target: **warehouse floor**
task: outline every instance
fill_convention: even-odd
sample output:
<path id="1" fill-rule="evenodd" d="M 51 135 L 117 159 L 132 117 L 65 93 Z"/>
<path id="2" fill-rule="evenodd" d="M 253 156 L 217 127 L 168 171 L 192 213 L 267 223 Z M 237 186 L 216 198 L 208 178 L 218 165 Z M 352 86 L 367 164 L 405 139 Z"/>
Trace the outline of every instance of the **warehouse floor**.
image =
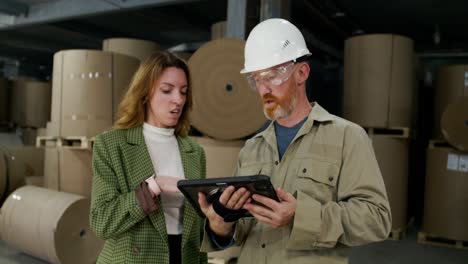
<path id="1" fill-rule="evenodd" d="M 459 249 L 444 247 L 427 246 L 416 243 L 416 238 L 417 232 L 414 230 L 410 230 L 405 238 L 399 241 L 393 241 L 389 240 L 382 242 L 354 248 L 350 260 L 350 264 L 373 264 L 377 263 L 382 264 L 412 264 L 416 263 L 435 264 L 464 264 L 468 263 L 468 250 Z M 44 264 L 48 263 L 27 255 L 6 245 L 4 241 L 0 241 L 0 264 Z"/>

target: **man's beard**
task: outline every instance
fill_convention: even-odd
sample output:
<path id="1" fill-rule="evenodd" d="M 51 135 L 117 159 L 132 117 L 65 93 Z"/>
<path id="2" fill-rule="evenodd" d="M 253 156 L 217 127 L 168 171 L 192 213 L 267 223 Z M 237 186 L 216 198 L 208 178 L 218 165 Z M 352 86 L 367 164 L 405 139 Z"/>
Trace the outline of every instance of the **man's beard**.
<path id="1" fill-rule="evenodd" d="M 284 118 L 288 116 L 292 113 L 295 108 L 297 104 L 297 95 L 294 91 L 290 91 L 281 98 L 278 98 L 271 95 L 266 95 L 262 98 L 263 100 L 263 110 L 265 115 L 267 119 L 272 120 L 276 120 Z M 266 108 L 264 103 L 268 100 L 274 100 L 274 106 Z"/>

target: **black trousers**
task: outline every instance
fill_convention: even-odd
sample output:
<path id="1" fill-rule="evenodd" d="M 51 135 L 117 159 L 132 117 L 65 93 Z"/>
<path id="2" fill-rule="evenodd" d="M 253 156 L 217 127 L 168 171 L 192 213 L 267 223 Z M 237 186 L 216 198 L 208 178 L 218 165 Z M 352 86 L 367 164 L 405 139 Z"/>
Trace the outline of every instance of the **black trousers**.
<path id="1" fill-rule="evenodd" d="M 173 264 L 181 264 L 181 245 L 182 235 L 168 235 L 169 248 L 170 254 L 170 263 Z"/>

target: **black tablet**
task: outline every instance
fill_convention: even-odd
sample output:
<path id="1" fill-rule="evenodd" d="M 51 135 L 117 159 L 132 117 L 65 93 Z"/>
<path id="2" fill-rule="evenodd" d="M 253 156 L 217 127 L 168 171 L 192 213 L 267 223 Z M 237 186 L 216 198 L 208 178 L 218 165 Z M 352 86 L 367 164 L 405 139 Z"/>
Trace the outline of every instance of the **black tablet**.
<path id="1" fill-rule="evenodd" d="M 243 176 L 219 178 L 202 179 L 180 180 L 177 185 L 179 189 L 197 211 L 201 217 L 205 217 L 199 206 L 198 199 L 198 192 L 204 193 L 209 201 L 211 196 L 219 192 L 224 191 L 227 187 L 232 185 L 237 188 L 245 187 L 252 194 L 257 194 L 265 196 L 275 200 L 279 201 L 275 190 L 270 181 L 270 177 L 263 175 L 255 175 L 253 176 Z"/>

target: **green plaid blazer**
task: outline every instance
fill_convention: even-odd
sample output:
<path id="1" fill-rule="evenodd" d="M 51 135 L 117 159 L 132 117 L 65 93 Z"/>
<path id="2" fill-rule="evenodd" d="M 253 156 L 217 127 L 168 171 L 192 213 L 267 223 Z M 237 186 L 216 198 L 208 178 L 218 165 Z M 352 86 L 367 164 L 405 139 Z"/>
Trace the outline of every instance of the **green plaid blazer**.
<path id="1" fill-rule="evenodd" d="M 134 191 L 136 186 L 153 174 L 154 170 L 144 138 L 141 126 L 135 128 L 124 130 L 112 130 L 97 136 L 93 150 L 93 169 L 94 173 L 91 199 L 90 224 L 96 235 L 106 241 L 103 249 L 98 257 L 97 264 L 131 264 L 135 263 L 147 264 L 160 263 L 169 264 L 169 249 L 163 210 L 159 209 L 146 217 L 140 207 Z M 207 263 L 207 255 L 199 250 L 203 235 L 203 219 L 199 218 L 194 208 L 186 200 L 184 208 L 182 243 L 182 263 L 187 264 Z M 186 179 L 205 178 L 206 172 L 205 154 L 202 148 L 188 137 L 177 137 Z"/>

